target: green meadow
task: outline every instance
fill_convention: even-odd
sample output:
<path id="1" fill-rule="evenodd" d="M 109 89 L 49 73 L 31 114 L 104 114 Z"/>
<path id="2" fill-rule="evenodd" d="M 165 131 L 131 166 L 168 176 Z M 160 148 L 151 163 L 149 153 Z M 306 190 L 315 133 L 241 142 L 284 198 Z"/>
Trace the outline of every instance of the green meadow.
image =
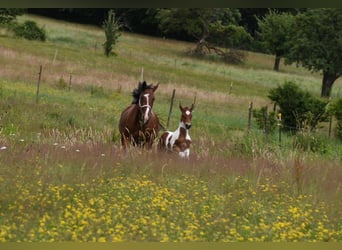
<path id="1" fill-rule="evenodd" d="M 0 195 L 0 242 L 51 242 L 55 241 L 106 242 L 132 241 L 175 242 L 193 241 L 208 242 L 266 241 L 273 242 L 317 242 L 342 240 L 342 152 L 341 141 L 328 134 L 328 123 L 322 125 L 316 133 L 305 132 L 302 139 L 315 143 L 315 150 L 302 150 L 295 146 L 295 136 L 283 133 L 280 143 L 278 131 L 266 136 L 253 119 L 248 131 L 248 111 L 250 103 L 257 109 L 267 105 L 270 111 L 274 106 L 267 97 L 269 90 L 290 80 L 319 97 L 322 76 L 299 67 L 281 64 L 279 72 L 272 72 L 274 56 L 257 53 L 247 52 L 246 62 L 241 65 L 225 64 L 213 56 L 201 59 L 187 56 L 186 51 L 194 44 L 162 38 L 156 38 L 123 32 L 115 49 L 116 56 L 106 58 L 103 52 L 104 32 L 97 27 L 69 23 L 30 15 L 19 17 L 20 22 L 28 19 L 33 20 L 47 31 L 47 42 L 30 41 L 13 37 L 7 30 L 0 29 Z M 176 90 L 175 101 L 168 129 L 176 130 L 180 118 L 179 103 L 187 107 L 196 99 L 190 135 L 193 141 L 189 160 L 182 160 L 173 155 L 160 154 L 154 149 L 150 152 L 133 148 L 125 152 L 121 149 L 118 125 L 121 111 L 132 102 L 131 92 L 142 78 L 149 83 L 159 84 L 153 109 L 166 127 L 172 92 Z M 342 79 L 334 84 L 332 99 L 341 98 Z M 40 65 L 42 72 L 38 98 L 37 85 Z M 333 130 L 337 121 L 332 121 Z"/>

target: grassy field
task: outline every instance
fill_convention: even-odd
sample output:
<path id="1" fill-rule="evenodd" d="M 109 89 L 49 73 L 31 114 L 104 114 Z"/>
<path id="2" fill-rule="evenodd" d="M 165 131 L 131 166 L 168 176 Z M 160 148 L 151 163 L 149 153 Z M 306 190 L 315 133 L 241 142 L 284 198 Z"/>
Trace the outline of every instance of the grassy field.
<path id="1" fill-rule="evenodd" d="M 268 91 L 286 81 L 293 81 L 317 96 L 320 92 L 321 77 L 318 73 L 312 74 L 293 65 L 281 65 L 281 72 L 272 72 L 273 56 L 248 52 L 246 64 L 237 66 L 225 64 L 213 58 L 205 60 L 192 58 L 183 53 L 194 44 L 127 33 L 123 33 L 115 50 L 118 56 L 107 58 L 103 55 L 101 44 L 104 40 L 104 32 L 96 27 L 73 24 L 35 16 L 22 16 L 20 22 L 31 18 L 46 29 L 48 39 L 44 43 L 14 38 L 3 29 L 0 33 L 0 183 L 0 241 L 155 241 L 159 242 L 204 241 L 311 241 L 342 241 L 342 189 L 341 142 L 332 137 L 328 139 L 326 123 L 318 134 L 307 134 L 305 138 L 314 139 L 318 147 L 315 152 L 298 150 L 294 145 L 294 136 L 283 134 L 280 148 L 277 133 L 266 136 L 253 123 L 251 131 L 247 132 L 248 110 L 251 101 L 256 109 L 266 105 L 273 106 L 267 98 Z M 177 129 L 179 118 L 178 102 L 189 106 L 196 95 L 196 104 L 191 131 L 193 142 L 190 161 L 183 161 L 173 156 L 132 149 L 125 153 L 121 149 L 117 127 L 120 113 L 131 101 L 130 93 L 141 78 L 142 67 L 146 82 L 159 83 L 154 108 L 165 126 L 169 109 L 172 90 L 176 89 L 175 107 L 171 117 L 170 129 Z M 36 104 L 36 87 L 40 64 L 43 68 L 39 99 Z M 342 83 L 340 79 L 333 88 L 333 98 L 340 97 Z"/>

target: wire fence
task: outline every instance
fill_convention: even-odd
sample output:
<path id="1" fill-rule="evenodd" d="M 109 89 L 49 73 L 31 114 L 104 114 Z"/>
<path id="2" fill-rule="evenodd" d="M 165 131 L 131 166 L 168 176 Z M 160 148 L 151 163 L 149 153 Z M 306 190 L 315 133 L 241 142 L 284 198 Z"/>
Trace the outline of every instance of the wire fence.
<path id="1" fill-rule="evenodd" d="M 282 115 L 277 109 L 276 105 L 274 105 L 272 114 L 269 111 L 268 106 L 264 106 L 262 110 L 263 110 L 263 115 L 262 124 L 258 124 L 258 130 L 264 134 L 267 142 L 268 141 L 270 134 L 274 134 L 274 130 L 276 130 L 277 135 L 278 143 L 281 148 L 283 135 L 285 131 L 293 135 L 299 132 L 311 131 L 308 129 L 300 128 L 300 126 L 295 127 L 293 126 L 289 126 L 284 123 L 282 119 Z M 250 102 L 248 110 L 248 121 L 247 128 L 248 132 L 256 130 L 253 127 L 253 123 L 256 117 L 255 118 L 253 114 L 255 110 L 253 106 L 253 102 Z M 328 120 L 328 124 L 327 135 L 328 138 L 332 137 L 333 133 L 333 125 L 334 119 L 333 115 L 329 115 Z M 276 120 L 276 128 L 271 127 L 274 120 Z M 320 134 L 324 135 L 325 131 Z"/>

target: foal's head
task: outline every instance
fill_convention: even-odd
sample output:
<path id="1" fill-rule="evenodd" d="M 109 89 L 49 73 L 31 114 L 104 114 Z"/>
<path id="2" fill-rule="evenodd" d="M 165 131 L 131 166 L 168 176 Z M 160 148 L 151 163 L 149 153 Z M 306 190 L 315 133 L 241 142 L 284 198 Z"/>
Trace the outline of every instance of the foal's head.
<path id="1" fill-rule="evenodd" d="M 180 103 L 179 107 L 182 113 L 181 118 L 181 123 L 182 121 L 185 125 L 186 129 L 190 129 L 191 128 L 192 112 L 194 108 L 194 104 L 192 104 L 190 108 L 186 107 L 183 108 L 181 104 Z"/>
<path id="2" fill-rule="evenodd" d="M 133 91 L 133 95 L 134 99 L 132 103 L 134 104 L 138 104 L 139 109 L 141 114 L 141 116 L 140 120 L 141 120 L 143 124 L 145 124 L 149 121 L 155 97 L 154 98 L 154 93 L 157 89 L 159 85 L 160 84 L 153 86 L 153 84 L 147 85 L 148 84 L 144 81 L 143 83 L 139 83 L 138 88 Z"/>

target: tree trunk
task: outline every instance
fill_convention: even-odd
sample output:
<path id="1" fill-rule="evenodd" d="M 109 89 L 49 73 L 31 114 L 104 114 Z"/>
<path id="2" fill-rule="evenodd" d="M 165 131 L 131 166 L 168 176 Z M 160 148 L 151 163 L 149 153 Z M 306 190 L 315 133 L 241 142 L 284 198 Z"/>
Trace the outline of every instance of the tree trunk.
<path id="1" fill-rule="evenodd" d="M 275 59 L 274 66 L 273 70 L 275 71 L 279 71 L 280 59 L 282 58 L 278 55 L 276 55 Z"/>
<path id="2" fill-rule="evenodd" d="M 332 87 L 335 81 L 338 77 L 336 73 L 324 72 L 323 72 L 322 89 L 321 93 L 321 97 L 325 97 L 326 98 L 330 97 Z"/>

